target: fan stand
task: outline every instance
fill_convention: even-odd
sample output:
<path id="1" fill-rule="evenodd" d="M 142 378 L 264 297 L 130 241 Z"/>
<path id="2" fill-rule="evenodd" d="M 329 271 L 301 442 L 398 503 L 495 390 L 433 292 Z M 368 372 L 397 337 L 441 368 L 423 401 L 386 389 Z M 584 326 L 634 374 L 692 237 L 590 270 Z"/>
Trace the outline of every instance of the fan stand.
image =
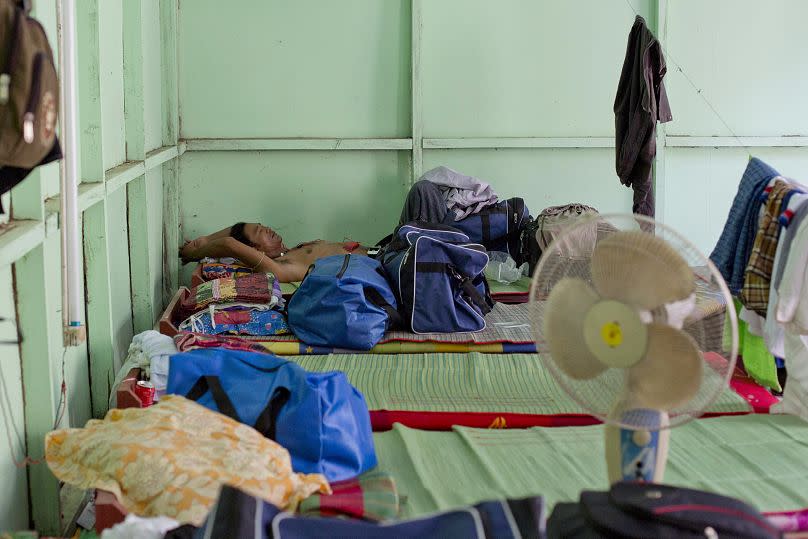
<path id="1" fill-rule="evenodd" d="M 669 447 L 670 431 L 669 426 L 669 416 L 667 412 L 645 408 L 633 408 L 619 414 L 614 423 L 623 424 L 638 424 L 647 425 L 648 429 L 628 429 L 615 424 L 608 423 L 604 428 L 606 458 L 608 477 L 611 484 L 621 481 L 661 482 L 664 476 Z"/>

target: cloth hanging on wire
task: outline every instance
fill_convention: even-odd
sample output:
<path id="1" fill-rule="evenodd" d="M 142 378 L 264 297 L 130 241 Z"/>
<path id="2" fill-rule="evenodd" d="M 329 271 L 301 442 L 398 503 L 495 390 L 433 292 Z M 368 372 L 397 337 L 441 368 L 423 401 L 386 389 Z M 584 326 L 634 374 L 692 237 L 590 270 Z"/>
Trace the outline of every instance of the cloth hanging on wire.
<path id="1" fill-rule="evenodd" d="M 652 167 L 656 152 L 656 121 L 663 123 L 673 120 L 663 81 L 667 68 L 660 43 L 647 27 L 646 22 L 641 16 L 637 16 L 629 35 L 626 53 L 614 105 L 616 133 L 616 171 L 621 183 L 634 189 L 633 212 L 651 217 L 655 216 L 655 206 L 652 176 Z"/>
<path id="2" fill-rule="evenodd" d="M 715 265 L 727 283 L 732 294 L 737 295 L 743 286 L 745 271 L 757 231 L 757 224 L 759 219 L 760 197 L 768 183 L 780 173 L 758 158 L 753 158 L 749 162 L 744 172 L 720 237 L 709 258 Z"/>

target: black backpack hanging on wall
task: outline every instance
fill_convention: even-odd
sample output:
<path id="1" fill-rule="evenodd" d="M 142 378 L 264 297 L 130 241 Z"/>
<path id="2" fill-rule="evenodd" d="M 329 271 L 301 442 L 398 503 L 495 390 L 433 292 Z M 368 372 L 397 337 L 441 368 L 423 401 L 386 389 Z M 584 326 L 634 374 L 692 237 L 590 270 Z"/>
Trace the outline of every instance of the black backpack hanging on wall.
<path id="1" fill-rule="evenodd" d="M 46 33 L 40 23 L 29 16 L 30 1 L 0 0 L 0 194 L 4 193 L 22 181 L 34 167 L 62 158 L 61 150 L 55 133 L 59 109 L 59 84 L 52 51 Z"/>

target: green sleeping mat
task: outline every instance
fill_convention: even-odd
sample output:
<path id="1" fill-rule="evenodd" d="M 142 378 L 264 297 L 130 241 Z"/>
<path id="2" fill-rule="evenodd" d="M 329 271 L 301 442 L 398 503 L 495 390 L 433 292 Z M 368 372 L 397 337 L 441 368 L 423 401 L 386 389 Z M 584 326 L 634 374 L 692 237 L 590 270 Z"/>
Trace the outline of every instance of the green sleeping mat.
<path id="1" fill-rule="evenodd" d="M 541 354 L 432 353 L 428 354 L 382 354 L 370 356 L 364 355 L 334 354 L 326 356 L 294 356 L 290 358 L 309 371 L 322 371 L 337 370 L 345 372 L 349 379 L 364 395 L 370 410 L 393 410 L 447 412 L 481 412 L 535 414 L 586 414 L 585 410 L 564 392 L 550 372 Z M 710 413 L 736 413 L 751 412 L 752 408 L 745 399 L 728 387 L 709 408 Z"/>
<path id="2" fill-rule="evenodd" d="M 396 478 L 400 494 L 407 498 L 402 506 L 404 516 L 414 516 L 494 498 L 544 495 L 550 506 L 558 502 L 575 500 L 583 489 L 607 489 L 602 426 L 497 430 L 457 427 L 451 432 L 422 431 L 396 425 L 395 429 L 374 435 L 380 468 L 389 472 Z M 808 423 L 791 416 L 765 415 L 747 415 L 696 420 L 673 430 L 665 483 L 712 491 L 745 500 L 763 511 L 794 510 L 808 507 Z"/>

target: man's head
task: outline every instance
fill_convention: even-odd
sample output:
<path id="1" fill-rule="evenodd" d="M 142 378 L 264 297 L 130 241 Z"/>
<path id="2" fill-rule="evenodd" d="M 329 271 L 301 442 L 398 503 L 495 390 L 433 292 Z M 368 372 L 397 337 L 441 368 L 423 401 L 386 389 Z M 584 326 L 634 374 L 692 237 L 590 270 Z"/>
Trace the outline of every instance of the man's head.
<path id="1" fill-rule="evenodd" d="M 232 226 L 230 232 L 230 236 L 241 242 L 251 246 L 265 253 L 272 258 L 279 256 L 289 249 L 284 245 L 282 237 L 270 228 L 257 223 L 249 223 L 239 222 Z"/>

